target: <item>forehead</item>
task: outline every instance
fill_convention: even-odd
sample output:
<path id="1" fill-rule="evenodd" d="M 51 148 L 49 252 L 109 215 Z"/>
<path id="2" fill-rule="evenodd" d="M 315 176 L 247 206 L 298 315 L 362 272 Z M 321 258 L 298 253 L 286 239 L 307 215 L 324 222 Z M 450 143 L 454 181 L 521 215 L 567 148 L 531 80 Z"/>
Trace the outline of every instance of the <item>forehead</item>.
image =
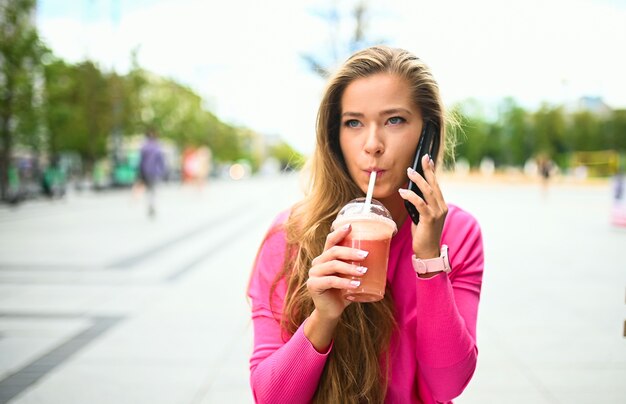
<path id="1" fill-rule="evenodd" d="M 409 82 L 405 79 L 397 75 L 386 73 L 381 73 L 354 80 L 346 87 L 341 98 L 341 106 L 342 112 L 365 112 L 370 110 L 374 111 L 381 108 L 386 109 L 394 107 L 402 107 L 408 109 L 418 109 L 412 98 Z"/>

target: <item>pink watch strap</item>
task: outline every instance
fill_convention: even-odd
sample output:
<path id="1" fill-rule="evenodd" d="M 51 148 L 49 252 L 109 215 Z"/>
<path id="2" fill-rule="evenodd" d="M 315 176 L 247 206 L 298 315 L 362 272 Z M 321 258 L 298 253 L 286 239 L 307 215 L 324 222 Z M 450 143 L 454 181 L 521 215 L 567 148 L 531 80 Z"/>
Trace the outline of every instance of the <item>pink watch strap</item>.
<path id="1" fill-rule="evenodd" d="M 413 267 L 415 271 L 419 274 L 423 274 L 437 272 L 442 272 L 442 271 L 447 273 L 451 270 L 448 259 L 448 249 L 447 245 L 442 245 L 440 257 L 429 259 L 420 259 L 413 255 L 412 260 Z"/>

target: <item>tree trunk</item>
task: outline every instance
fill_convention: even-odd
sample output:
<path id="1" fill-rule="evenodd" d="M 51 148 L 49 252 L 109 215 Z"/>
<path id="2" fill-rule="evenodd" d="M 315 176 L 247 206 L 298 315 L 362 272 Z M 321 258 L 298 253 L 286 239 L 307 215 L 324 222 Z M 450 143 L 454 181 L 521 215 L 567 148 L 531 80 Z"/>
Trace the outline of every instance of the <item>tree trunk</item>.
<path id="1" fill-rule="evenodd" d="M 10 162 L 12 151 L 12 139 L 10 126 L 12 114 L 12 81 L 7 79 L 7 97 L 1 101 L 5 104 L 2 113 L 0 125 L 0 136 L 2 144 L 2 149 L 0 155 L 0 201 L 7 201 L 9 196 L 8 194 L 9 188 L 9 174 Z"/>

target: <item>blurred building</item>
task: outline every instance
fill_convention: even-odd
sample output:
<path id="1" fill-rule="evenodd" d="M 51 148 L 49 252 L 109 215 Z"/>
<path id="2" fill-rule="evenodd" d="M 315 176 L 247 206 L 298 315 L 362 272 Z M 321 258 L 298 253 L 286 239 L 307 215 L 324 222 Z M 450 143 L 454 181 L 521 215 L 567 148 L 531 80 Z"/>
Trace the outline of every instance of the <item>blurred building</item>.
<path id="1" fill-rule="evenodd" d="M 589 112 L 600 117 L 607 117 L 612 113 L 613 109 L 609 105 L 605 103 L 602 97 L 592 96 L 583 96 L 577 100 L 567 104 L 565 106 L 566 111 L 570 113 L 583 112 Z"/>

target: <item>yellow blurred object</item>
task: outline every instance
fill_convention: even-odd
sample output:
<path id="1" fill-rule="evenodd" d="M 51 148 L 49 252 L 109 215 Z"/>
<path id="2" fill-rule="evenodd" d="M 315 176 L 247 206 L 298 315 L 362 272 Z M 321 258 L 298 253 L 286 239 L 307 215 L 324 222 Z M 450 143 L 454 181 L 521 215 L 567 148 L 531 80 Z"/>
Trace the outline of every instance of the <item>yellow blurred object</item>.
<path id="1" fill-rule="evenodd" d="M 236 163 L 231 166 L 229 170 L 229 174 L 232 180 L 239 180 L 243 178 L 245 175 L 245 169 L 242 164 Z"/>
<path id="2" fill-rule="evenodd" d="M 571 166 L 575 169 L 580 167 L 584 167 L 588 176 L 593 177 L 604 177 L 614 175 L 618 170 L 620 161 L 620 157 L 618 152 L 614 150 L 606 150 L 604 151 L 576 152 L 572 154 L 572 162 Z"/>

